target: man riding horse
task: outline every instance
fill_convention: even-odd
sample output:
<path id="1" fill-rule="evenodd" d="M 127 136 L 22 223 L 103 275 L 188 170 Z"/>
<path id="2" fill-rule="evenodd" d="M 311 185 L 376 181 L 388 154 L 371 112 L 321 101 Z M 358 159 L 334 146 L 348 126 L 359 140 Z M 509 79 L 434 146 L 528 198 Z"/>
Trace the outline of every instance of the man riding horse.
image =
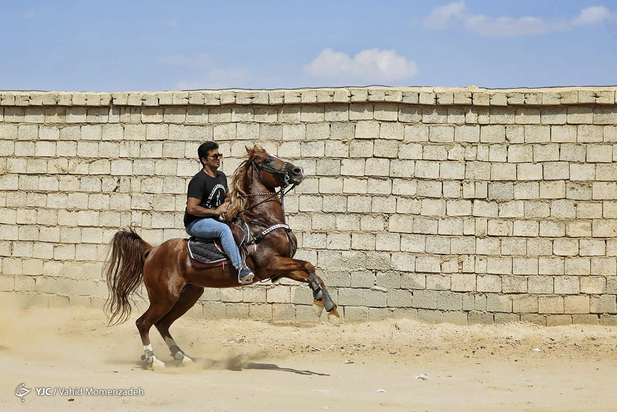
<path id="1" fill-rule="evenodd" d="M 135 321 L 144 349 L 143 361 L 152 369 L 162 368 L 166 365 L 156 357 L 151 344 L 149 332 L 152 326 L 156 326 L 174 358 L 188 364 L 192 360 L 176 343 L 169 331 L 170 326 L 196 303 L 207 287 L 222 288 L 243 286 L 245 282 L 273 280 L 283 277 L 308 284 L 313 294 L 313 309 L 318 317 L 326 309 L 330 323 L 338 325 L 340 316 L 323 280 L 316 273 L 316 269 L 310 262 L 294 258 L 297 240 L 291 229 L 285 222 L 283 197 L 290 189 L 301 183 L 305 176 L 302 168 L 268 153 L 261 147 L 247 148 L 247 157 L 236 169 L 229 189 L 231 202 L 227 202 L 227 182 L 224 174 L 218 170 L 221 155 L 215 145 L 206 142 L 198 151 L 203 170 L 195 176 L 189 185 L 185 221 L 187 233 L 201 237 L 221 237 L 233 266 L 225 264 L 227 260 L 215 264 L 195 265 L 191 256 L 190 239 L 170 239 L 157 246 L 153 246 L 140 237 L 133 227 L 116 232 L 110 243 L 110 255 L 105 270 L 110 295 L 105 307 L 111 324 L 124 322 L 131 314 L 131 294 L 143 283 L 148 294 L 149 304 L 147 310 Z M 244 232 L 244 243 L 248 250 L 246 261 L 252 270 L 243 263 L 229 228 L 220 218 L 224 213 L 228 221 L 240 222 L 244 228 L 231 229 L 232 234 L 236 229 Z"/>
<path id="2" fill-rule="evenodd" d="M 247 284 L 252 282 L 254 274 L 244 262 L 231 230 L 221 217 L 230 206 L 227 178 L 225 174 L 219 169 L 223 155 L 219 153 L 219 145 L 215 142 L 205 142 L 198 147 L 198 154 L 202 169 L 191 180 L 188 186 L 187 203 L 184 216 L 184 223 L 187 233 L 191 236 L 206 239 L 220 238 L 224 250 L 238 273 L 238 283 Z"/>

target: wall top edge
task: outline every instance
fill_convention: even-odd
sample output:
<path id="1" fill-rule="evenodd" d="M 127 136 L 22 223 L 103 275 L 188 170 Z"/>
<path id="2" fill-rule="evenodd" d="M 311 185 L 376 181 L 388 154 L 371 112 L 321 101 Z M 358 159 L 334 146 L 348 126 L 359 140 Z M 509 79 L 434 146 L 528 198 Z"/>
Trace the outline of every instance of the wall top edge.
<path id="1" fill-rule="evenodd" d="M 422 87 L 365 87 L 319 88 L 263 90 L 249 90 L 239 89 L 145 92 L 72 92 L 50 91 L 0 91 L 0 106 L 130 106 L 134 107 L 147 106 L 175 106 L 270 105 L 297 104 L 316 104 L 335 103 L 339 104 L 362 103 L 392 103 L 441 106 L 455 105 L 484 106 L 552 106 L 589 104 L 604 105 L 617 105 L 617 86 L 603 87 L 565 87 L 543 88 L 493 89 L 473 87 L 464 88 Z"/>

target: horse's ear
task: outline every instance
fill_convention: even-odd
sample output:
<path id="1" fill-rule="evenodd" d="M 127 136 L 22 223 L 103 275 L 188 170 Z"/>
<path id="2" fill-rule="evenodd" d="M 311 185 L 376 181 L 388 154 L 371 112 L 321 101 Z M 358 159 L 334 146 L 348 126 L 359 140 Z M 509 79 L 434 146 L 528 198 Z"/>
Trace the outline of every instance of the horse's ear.
<path id="1" fill-rule="evenodd" d="M 248 157 L 248 161 L 252 161 L 255 157 L 257 152 L 257 146 L 254 146 L 254 148 L 250 148 L 247 146 L 245 146 L 247 153 Z"/>
<path id="2" fill-rule="evenodd" d="M 245 148 L 247 152 L 247 156 L 250 162 L 253 159 L 255 151 L 248 146 L 245 146 Z"/>
<path id="3" fill-rule="evenodd" d="M 261 147 L 255 144 L 253 148 L 249 148 L 248 146 L 245 146 L 248 156 L 249 154 L 249 159 L 253 160 L 252 159 L 262 152 L 265 152 L 265 150 Z"/>

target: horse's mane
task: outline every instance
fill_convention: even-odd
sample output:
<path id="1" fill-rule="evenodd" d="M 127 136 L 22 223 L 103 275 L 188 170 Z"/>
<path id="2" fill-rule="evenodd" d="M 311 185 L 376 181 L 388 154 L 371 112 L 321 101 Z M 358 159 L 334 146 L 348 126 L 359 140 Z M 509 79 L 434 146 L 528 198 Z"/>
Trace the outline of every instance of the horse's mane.
<path id="1" fill-rule="evenodd" d="M 249 167 L 257 152 L 263 150 L 261 147 L 256 146 L 251 149 L 247 148 L 248 156 L 236 169 L 233 175 L 230 187 L 230 206 L 224 216 L 226 221 L 231 221 L 238 217 L 244 218 L 246 204 L 248 199 L 244 188 L 245 186 L 245 178 Z"/>

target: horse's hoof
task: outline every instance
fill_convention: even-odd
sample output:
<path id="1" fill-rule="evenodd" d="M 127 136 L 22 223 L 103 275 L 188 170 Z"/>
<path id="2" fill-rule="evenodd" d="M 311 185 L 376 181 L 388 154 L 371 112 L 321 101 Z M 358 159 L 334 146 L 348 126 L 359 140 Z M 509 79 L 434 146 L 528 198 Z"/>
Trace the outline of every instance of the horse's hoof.
<path id="1" fill-rule="evenodd" d="M 185 355 L 182 360 L 182 365 L 184 366 L 188 366 L 194 364 L 194 361 L 189 357 Z"/>
<path id="2" fill-rule="evenodd" d="M 333 325 L 339 327 L 341 324 L 340 318 L 338 314 L 339 313 L 335 313 L 332 312 L 328 313 L 328 321 Z"/>
<path id="3" fill-rule="evenodd" d="M 165 363 L 155 358 L 150 366 L 153 371 L 160 371 L 165 369 Z"/>
<path id="4" fill-rule="evenodd" d="M 324 308 L 323 304 L 313 303 L 312 307 L 315 314 L 319 317 L 321 317 Z"/>

